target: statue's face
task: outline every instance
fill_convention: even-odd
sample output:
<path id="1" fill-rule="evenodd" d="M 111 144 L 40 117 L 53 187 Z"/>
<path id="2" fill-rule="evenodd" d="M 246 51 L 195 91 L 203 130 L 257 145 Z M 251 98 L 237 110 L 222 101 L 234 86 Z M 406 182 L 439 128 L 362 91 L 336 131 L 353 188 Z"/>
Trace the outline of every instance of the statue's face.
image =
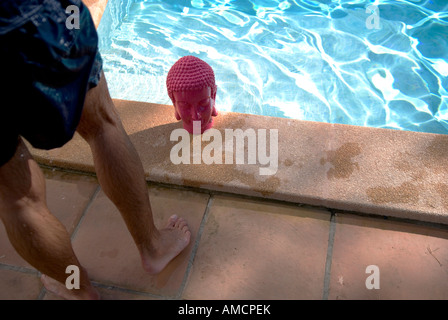
<path id="1" fill-rule="evenodd" d="M 214 97 L 211 97 L 211 87 L 206 87 L 199 90 L 183 91 L 173 92 L 175 112 L 176 120 L 183 120 L 183 126 L 188 132 L 193 134 L 193 121 L 201 121 L 201 133 L 213 126 L 213 118 L 211 117 L 217 116 L 215 105 Z"/>

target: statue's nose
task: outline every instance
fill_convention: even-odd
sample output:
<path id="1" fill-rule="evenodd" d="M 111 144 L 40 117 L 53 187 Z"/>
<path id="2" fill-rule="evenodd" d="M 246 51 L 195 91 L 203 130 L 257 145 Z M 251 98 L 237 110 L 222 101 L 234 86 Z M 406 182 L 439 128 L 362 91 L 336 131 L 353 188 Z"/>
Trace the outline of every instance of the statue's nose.
<path id="1" fill-rule="evenodd" d="M 201 115 L 199 111 L 195 109 L 193 109 L 192 112 L 192 119 L 195 120 L 199 120 L 201 119 Z"/>

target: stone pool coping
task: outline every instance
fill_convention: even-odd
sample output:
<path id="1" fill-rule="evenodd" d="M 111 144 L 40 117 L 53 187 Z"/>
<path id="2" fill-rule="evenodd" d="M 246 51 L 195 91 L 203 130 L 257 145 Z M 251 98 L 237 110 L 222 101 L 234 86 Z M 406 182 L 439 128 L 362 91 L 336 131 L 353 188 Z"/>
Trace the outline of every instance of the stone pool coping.
<path id="1" fill-rule="evenodd" d="M 147 180 L 149 181 L 291 202 L 334 209 L 438 223 L 448 224 L 448 135 L 422 133 L 305 121 L 282 118 L 222 112 L 215 118 L 214 129 L 219 129 L 224 143 L 225 129 L 257 130 L 266 128 L 268 144 L 270 129 L 278 129 L 278 169 L 274 175 L 259 175 L 259 168 L 269 165 L 249 164 L 246 157 L 244 164 L 191 164 L 173 164 L 170 158 L 171 149 L 180 142 L 169 140 L 173 129 L 182 128 L 182 123 L 175 120 L 173 106 L 114 99 L 124 125 L 142 160 Z M 29 148 L 39 164 L 85 172 L 94 173 L 93 159 L 88 144 L 76 133 L 74 139 L 61 148 L 48 151 Z M 221 155 L 224 163 L 226 149 L 224 144 Z M 211 142 L 202 142 L 202 149 Z"/>

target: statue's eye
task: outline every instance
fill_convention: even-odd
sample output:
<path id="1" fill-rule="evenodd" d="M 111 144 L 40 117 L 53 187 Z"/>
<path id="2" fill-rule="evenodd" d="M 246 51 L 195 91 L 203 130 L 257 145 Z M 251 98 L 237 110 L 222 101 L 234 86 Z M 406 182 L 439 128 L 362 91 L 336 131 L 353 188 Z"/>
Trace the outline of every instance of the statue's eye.
<path id="1" fill-rule="evenodd" d="M 199 113 L 200 112 L 203 112 L 207 110 L 209 108 L 210 104 L 210 99 L 207 99 L 202 102 L 201 103 L 198 108 Z"/>

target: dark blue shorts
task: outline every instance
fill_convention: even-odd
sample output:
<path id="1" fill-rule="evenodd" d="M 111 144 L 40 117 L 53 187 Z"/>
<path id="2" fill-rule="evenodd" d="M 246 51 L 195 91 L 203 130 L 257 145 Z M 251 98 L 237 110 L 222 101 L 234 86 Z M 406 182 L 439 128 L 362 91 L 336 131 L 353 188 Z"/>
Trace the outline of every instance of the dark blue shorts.
<path id="1" fill-rule="evenodd" d="M 60 147 L 71 139 L 79 123 L 87 91 L 98 84 L 102 68 L 102 62 L 98 49 L 98 36 L 88 9 L 80 0 L 0 0 L 0 69 L 3 73 L 0 86 L 0 166 L 9 161 L 15 153 L 20 135 L 29 141 L 35 148 L 48 149 Z M 79 10 L 79 21 L 73 15 L 76 11 L 65 10 L 69 5 L 75 5 Z"/>

